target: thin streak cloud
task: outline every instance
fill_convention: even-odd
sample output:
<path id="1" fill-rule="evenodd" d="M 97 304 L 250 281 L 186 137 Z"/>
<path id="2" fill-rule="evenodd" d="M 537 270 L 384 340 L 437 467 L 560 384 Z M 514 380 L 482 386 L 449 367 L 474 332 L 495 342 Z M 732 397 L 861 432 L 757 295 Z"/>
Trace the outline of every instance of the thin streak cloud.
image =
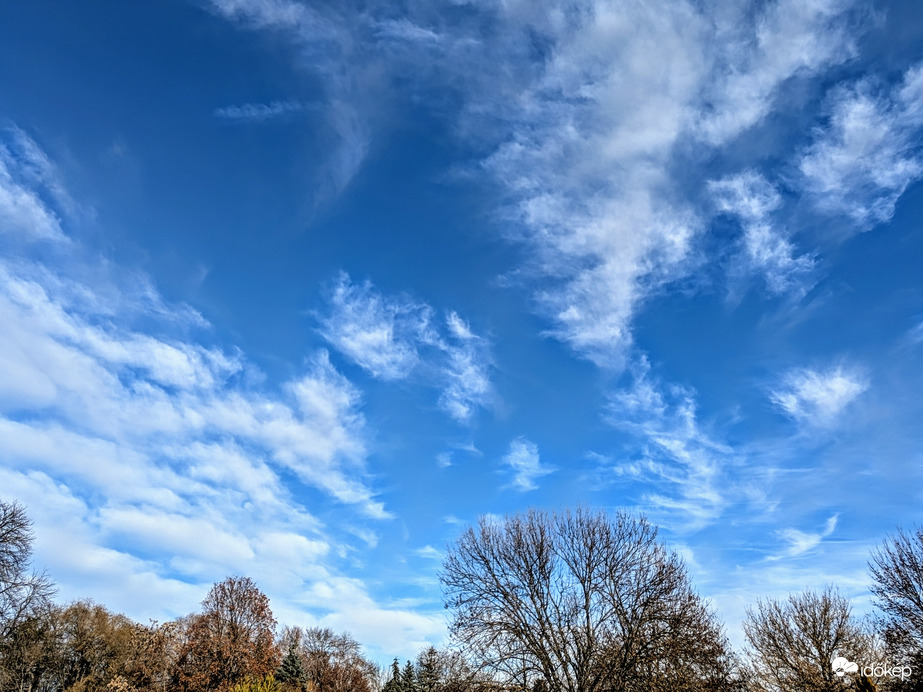
<path id="1" fill-rule="evenodd" d="M 260 122 L 298 112 L 304 109 L 303 105 L 297 102 L 289 101 L 273 101 L 269 103 L 248 103 L 217 108 L 214 113 L 216 117 L 234 121 Z"/>

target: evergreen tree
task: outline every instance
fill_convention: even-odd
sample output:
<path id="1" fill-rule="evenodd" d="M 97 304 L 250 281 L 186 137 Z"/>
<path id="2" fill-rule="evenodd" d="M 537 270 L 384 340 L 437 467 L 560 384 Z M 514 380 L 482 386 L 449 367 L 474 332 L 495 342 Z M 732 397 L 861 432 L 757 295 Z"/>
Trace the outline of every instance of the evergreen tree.
<path id="1" fill-rule="evenodd" d="M 440 686 L 441 670 L 439 655 L 435 647 L 431 646 L 419 655 L 417 661 L 417 688 L 418 692 L 437 692 Z"/>
<path id="2" fill-rule="evenodd" d="M 293 641 L 290 645 L 286 654 L 283 658 L 275 677 L 276 681 L 292 687 L 298 690 L 305 690 L 307 685 L 307 674 L 304 668 L 303 663 Z"/>
<path id="3" fill-rule="evenodd" d="M 383 687 L 382 692 L 401 692 L 401 686 L 402 678 L 399 663 L 397 658 L 395 658 L 390 669 L 392 670 L 391 677 L 385 684 Z"/>
<path id="4" fill-rule="evenodd" d="M 401 692 L 417 692 L 417 687 L 415 667 L 411 661 L 407 660 L 401 676 Z"/>

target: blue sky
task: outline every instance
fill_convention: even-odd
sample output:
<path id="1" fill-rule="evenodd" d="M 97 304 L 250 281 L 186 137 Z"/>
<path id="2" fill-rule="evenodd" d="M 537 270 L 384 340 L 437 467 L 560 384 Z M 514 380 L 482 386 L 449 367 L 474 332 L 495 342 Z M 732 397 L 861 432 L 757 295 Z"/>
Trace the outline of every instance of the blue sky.
<path id="1" fill-rule="evenodd" d="M 140 620 L 172 618 L 195 610 L 211 584 L 233 573 L 254 577 L 282 623 L 348 630 L 382 662 L 443 640 L 447 628 L 437 573 L 447 544 L 480 515 L 584 505 L 643 512 L 684 556 L 698 590 L 714 604 L 736 645 L 747 604 L 836 582 L 860 614 L 870 611 L 866 556 L 896 526 L 923 522 L 923 11 L 917 2 L 785 1 L 749 3 L 480 0 L 417 1 L 171 0 L 161 3 L 3 3 L 0 17 L 0 496 L 25 503 L 35 524 L 35 557 L 58 583 L 60 600 L 88 597 Z"/>

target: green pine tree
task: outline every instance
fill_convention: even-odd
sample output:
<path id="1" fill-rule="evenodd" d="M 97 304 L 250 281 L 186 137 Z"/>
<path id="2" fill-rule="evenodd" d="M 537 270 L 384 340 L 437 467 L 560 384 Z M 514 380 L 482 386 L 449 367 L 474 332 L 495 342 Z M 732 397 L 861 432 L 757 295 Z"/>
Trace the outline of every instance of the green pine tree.
<path id="1" fill-rule="evenodd" d="M 435 647 L 431 646 L 428 649 L 420 654 L 417 660 L 417 688 L 418 692 L 437 692 L 440 685 L 440 674 L 439 655 Z"/>
<path id="2" fill-rule="evenodd" d="M 401 692 L 401 685 L 402 677 L 399 662 L 397 658 L 395 658 L 392 664 L 391 669 L 392 669 L 391 678 L 387 681 L 383 687 L 382 692 Z"/>
<path id="3" fill-rule="evenodd" d="M 289 647 L 275 676 L 276 681 L 299 690 L 306 690 L 308 678 L 301 659 L 293 642 Z"/>
<path id="4" fill-rule="evenodd" d="M 411 661 L 407 660 L 401 676 L 401 692 L 417 692 L 417 685 L 415 667 Z"/>

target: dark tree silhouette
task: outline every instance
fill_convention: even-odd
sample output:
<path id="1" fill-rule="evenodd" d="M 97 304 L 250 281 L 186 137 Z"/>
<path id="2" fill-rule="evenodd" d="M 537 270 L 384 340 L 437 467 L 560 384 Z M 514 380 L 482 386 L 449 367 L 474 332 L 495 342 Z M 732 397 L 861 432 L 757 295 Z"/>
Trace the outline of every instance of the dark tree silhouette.
<path id="1" fill-rule="evenodd" d="M 757 692 L 799 690 L 806 692 L 826 692 L 843 691 L 844 679 L 836 675 L 832 667 L 833 658 L 841 655 L 853 660 L 869 662 L 875 660 L 875 644 L 873 635 L 852 618 L 848 601 L 831 586 L 820 593 L 808 592 L 790 596 L 786 601 L 760 600 L 754 609 L 749 609 L 742 628 L 750 647 L 751 688 Z"/>
<path id="2" fill-rule="evenodd" d="M 31 529 L 31 523 L 24 508 L 20 504 L 0 501 L 0 637 L 2 637 L 22 619 L 30 615 L 47 604 L 53 592 L 52 584 L 46 575 L 32 572 L 31 567 L 33 535 Z"/>
<path id="3" fill-rule="evenodd" d="M 465 646 L 472 660 L 504 683 L 523 687 L 542 686 L 561 692 L 616 692 L 632 690 L 728 689 L 734 686 L 733 660 L 716 618 L 692 589 L 681 559 L 658 542 L 654 526 L 621 512 L 611 519 L 606 513 L 581 509 L 554 515 L 536 511 L 499 520 L 481 519 L 477 528 L 469 528 L 449 550 L 441 577 L 446 589 L 447 607 L 454 611 L 453 635 Z"/>
<path id="4" fill-rule="evenodd" d="M 885 615 L 882 624 L 882 631 L 888 651 L 896 662 L 911 667 L 911 675 L 903 681 L 893 682 L 888 689 L 903 692 L 914 692 L 923 690 L 923 526 L 910 532 L 900 529 L 872 554 L 869 564 L 869 571 L 874 581 L 871 589 L 877 598 L 878 605 Z"/>
<path id="5" fill-rule="evenodd" d="M 53 651 L 53 635 L 48 622 L 47 614 L 50 608 L 53 586 L 47 575 L 32 572 L 32 549 L 33 537 L 30 521 L 24 508 L 19 503 L 0 501 L 0 689 L 29 689 L 39 683 L 51 662 Z"/>

